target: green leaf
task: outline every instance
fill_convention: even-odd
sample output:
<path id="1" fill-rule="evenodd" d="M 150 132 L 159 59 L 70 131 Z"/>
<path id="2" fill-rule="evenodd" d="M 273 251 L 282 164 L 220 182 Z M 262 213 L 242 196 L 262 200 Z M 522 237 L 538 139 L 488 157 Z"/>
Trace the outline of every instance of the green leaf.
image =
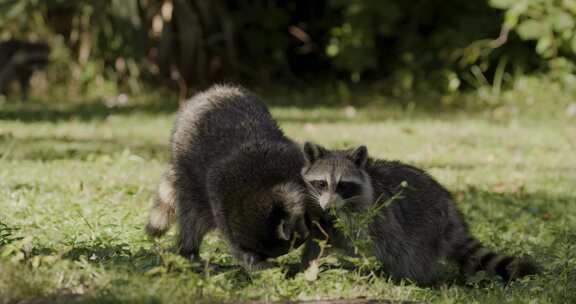
<path id="1" fill-rule="evenodd" d="M 6 19 L 11 19 L 17 16 L 22 15 L 24 14 L 26 9 L 27 1 L 20 1 L 18 2 L 17 2 L 10 7 L 6 14 Z"/>
<path id="2" fill-rule="evenodd" d="M 576 14 L 576 0 L 563 0 L 563 2 L 562 3 L 564 8 L 565 8 L 573 14 Z"/>
<path id="3" fill-rule="evenodd" d="M 489 3 L 490 6 L 494 8 L 501 9 L 507 9 L 511 7 L 516 3 L 517 3 L 517 0 L 490 0 Z"/>
<path id="4" fill-rule="evenodd" d="M 554 51 L 553 44 L 554 37 L 551 35 L 547 35 L 538 40 L 538 42 L 536 46 L 536 49 L 537 53 L 546 58 L 551 57 L 554 55 Z"/>
<path id="5" fill-rule="evenodd" d="M 576 35 L 574 35 L 571 40 L 571 48 L 573 53 L 576 53 Z"/>
<path id="6" fill-rule="evenodd" d="M 558 11 L 557 13 L 553 15 L 552 20 L 553 25 L 555 30 L 558 31 L 571 30 L 574 26 L 574 20 L 572 15 L 564 11 Z"/>
<path id="7" fill-rule="evenodd" d="M 536 40 L 549 34 L 550 30 L 550 23 L 544 21 L 536 20 L 527 20 L 519 24 L 517 31 L 522 40 Z"/>
<path id="8" fill-rule="evenodd" d="M 339 51 L 339 47 L 337 42 L 336 41 L 332 41 L 326 48 L 326 54 L 330 57 L 335 57 L 338 55 Z"/>

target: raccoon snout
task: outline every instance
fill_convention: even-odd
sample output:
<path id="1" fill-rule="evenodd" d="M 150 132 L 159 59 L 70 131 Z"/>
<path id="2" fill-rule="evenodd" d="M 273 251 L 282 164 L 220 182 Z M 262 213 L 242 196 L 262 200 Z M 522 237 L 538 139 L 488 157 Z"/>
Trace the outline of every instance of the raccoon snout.
<path id="1" fill-rule="evenodd" d="M 343 207 L 345 202 L 343 201 L 339 195 L 335 194 L 324 194 L 320 197 L 319 201 L 320 207 L 324 210 L 326 210 L 332 208 L 339 209 Z"/>

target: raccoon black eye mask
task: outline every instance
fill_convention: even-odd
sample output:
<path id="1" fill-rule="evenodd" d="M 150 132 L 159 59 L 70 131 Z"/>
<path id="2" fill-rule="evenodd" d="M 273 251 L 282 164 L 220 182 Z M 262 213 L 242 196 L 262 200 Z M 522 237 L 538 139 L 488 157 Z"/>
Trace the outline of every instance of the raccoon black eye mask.
<path id="1" fill-rule="evenodd" d="M 442 259 L 456 263 L 464 274 L 471 274 L 482 270 L 500 276 L 506 281 L 536 273 L 536 266 L 524 260 L 496 253 L 488 249 L 472 236 L 462 215 L 456 206 L 450 193 L 427 173 L 421 169 L 395 161 L 369 159 L 366 146 L 362 146 L 349 150 L 330 150 L 312 143 L 305 143 L 303 150 L 306 160 L 306 165 L 301 172 L 319 207 L 316 212 L 321 208 L 324 229 L 330 234 L 328 240 L 336 247 L 348 248 L 352 244 L 339 231 L 330 226 L 333 220 L 328 210 L 333 208 L 340 216 L 355 217 L 354 213 L 363 211 L 395 196 L 390 205 L 379 210 L 367 229 L 373 245 L 372 252 L 381 263 L 385 271 L 393 277 L 400 279 L 409 279 L 423 285 L 431 284 L 438 279 Z M 319 250 L 317 243 L 311 238 L 306 243 L 302 261 L 303 267 L 307 267 L 311 260 L 317 257 Z M 322 233 L 313 232 L 314 237 L 322 238 Z"/>
<path id="2" fill-rule="evenodd" d="M 308 233 L 305 218 L 304 199 L 308 197 L 306 185 L 300 173 L 305 161 L 300 148 L 283 134 L 260 99 L 246 90 L 232 86 L 214 86 L 207 91 L 197 94 L 180 109 L 171 138 L 171 162 L 159 185 L 146 230 L 149 235 L 155 237 L 163 235 L 177 218 L 179 224 L 178 249 L 181 255 L 194 260 L 199 260 L 199 247 L 206 232 L 217 229 L 229 243 L 233 253 L 247 270 L 258 270 L 272 266 L 265 259 L 287 253 L 293 244 L 299 245 Z"/>

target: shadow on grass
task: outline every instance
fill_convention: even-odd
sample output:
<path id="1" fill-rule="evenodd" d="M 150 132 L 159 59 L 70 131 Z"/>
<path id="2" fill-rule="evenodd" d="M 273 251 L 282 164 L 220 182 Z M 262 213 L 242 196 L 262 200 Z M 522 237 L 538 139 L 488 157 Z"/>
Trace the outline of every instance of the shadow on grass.
<path id="1" fill-rule="evenodd" d="M 178 105 L 172 102 L 168 103 L 151 103 L 113 107 L 108 107 L 102 102 L 89 102 L 91 103 L 71 104 L 16 104 L 4 106 L 0 106 L 0 120 L 9 120 L 27 123 L 38 122 L 60 122 L 72 120 L 87 121 L 99 121 L 104 120 L 111 116 L 124 116 L 135 114 L 148 114 L 152 115 L 175 114 L 178 109 Z M 353 118 L 349 117 L 338 107 L 331 108 L 313 107 L 309 106 L 305 108 L 299 106 L 298 108 L 303 110 L 295 114 L 282 111 L 274 113 L 274 118 L 280 122 L 285 123 L 339 123 L 348 122 L 352 123 L 376 121 L 382 121 L 388 119 L 396 119 L 403 116 L 399 113 L 395 112 L 377 111 L 373 112 L 369 115 Z M 274 109 L 283 107 L 270 104 Z"/>
<path id="2" fill-rule="evenodd" d="M 162 249 L 157 249 L 146 250 L 142 248 L 132 251 L 130 244 L 123 242 L 119 242 L 113 239 L 97 238 L 93 240 L 70 244 L 71 248 L 62 255 L 62 259 L 66 259 L 75 261 L 84 260 L 91 264 L 95 264 L 112 269 L 121 269 L 131 273 L 146 274 L 151 271 L 154 272 L 150 275 L 157 275 L 156 270 L 159 273 L 168 273 L 191 272 L 207 275 L 214 275 L 232 272 L 243 272 L 243 268 L 237 265 L 227 265 L 211 263 L 207 264 L 201 263 L 193 263 L 177 255 L 172 248 L 167 252 Z M 50 249 L 35 249 L 34 254 L 50 254 Z"/>
<path id="3" fill-rule="evenodd" d="M 310 102 L 304 102 L 297 100 L 292 100 L 288 102 L 277 97 L 264 98 L 266 104 L 273 110 L 278 109 L 287 110 L 274 113 L 274 118 L 281 122 L 296 123 L 325 123 L 348 122 L 352 123 L 381 121 L 402 119 L 408 117 L 450 117 L 462 112 L 461 110 L 445 109 L 441 111 L 437 108 L 420 107 L 416 110 L 411 107 L 408 111 L 402 103 L 394 102 L 364 102 L 356 104 L 352 107 L 339 103 L 328 103 L 320 101 Z M 143 101 L 125 105 L 107 106 L 105 102 L 96 100 L 74 103 L 70 102 L 66 103 L 11 103 L 0 105 L 0 120 L 11 120 L 25 122 L 57 122 L 71 120 L 89 121 L 94 120 L 103 120 L 112 115 L 151 114 L 176 114 L 179 104 L 172 99 L 160 98 L 158 101 Z M 300 111 L 291 113 L 290 109 L 299 109 Z M 356 109 L 367 109 L 357 114 Z M 474 112 L 465 112 L 471 116 Z"/>
<path id="4" fill-rule="evenodd" d="M 158 102 L 109 107 L 103 101 L 91 101 L 82 103 L 50 104 L 31 103 L 23 104 L 11 104 L 0 107 L 0 120 L 14 120 L 24 122 L 37 122 L 42 121 L 55 122 L 75 119 L 84 121 L 105 119 L 109 116 L 114 115 L 126 115 L 135 113 L 154 114 L 166 114 L 175 113 L 178 108 L 178 104 L 172 101 L 168 102 Z"/>
<path id="5" fill-rule="evenodd" d="M 490 222 L 497 229 L 505 229 L 515 223 L 509 219 L 518 219 L 523 216 L 527 216 L 534 224 L 543 223 L 551 223 L 562 219 L 566 215 L 562 212 L 571 206 L 576 196 L 574 195 L 553 195 L 543 192 L 531 193 L 520 187 L 511 192 L 489 191 L 477 188 L 470 185 L 467 189 L 454 193 L 457 205 L 462 204 L 468 204 L 468 217 Z M 529 231 L 537 233 L 538 225 L 533 225 L 530 227 L 524 227 Z"/>
<path id="6" fill-rule="evenodd" d="M 48 161 L 67 159 L 73 159 L 86 160 L 90 157 L 94 157 L 106 155 L 112 155 L 128 151 L 132 154 L 137 155 L 146 159 L 167 159 L 169 152 L 168 139 L 165 144 L 145 143 L 137 141 L 133 141 L 118 139 L 106 139 L 94 137 L 86 138 L 78 138 L 67 136 L 38 136 L 16 137 L 10 135 L 0 136 L 0 159 Z"/>
<path id="7" fill-rule="evenodd" d="M 173 102 L 159 103 L 148 103 L 111 107 L 106 106 L 103 102 L 87 102 L 78 104 L 13 104 L 0 107 L 0 120 L 10 120 L 24 122 L 59 122 L 71 120 L 88 121 L 94 121 L 103 120 L 113 115 L 117 116 L 139 114 L 159 115 L 164 114 L 175 114 L 178 109 L 178 104 Z M 408 115 L 399 111 L 381 110 L 371 112 L 365 115 L 351 117 L 346 114 L 341 106 L 308 105 L 296 107 L 301 110 L 297 113 L 285 113 L 285 111 L 275 112 L 274 116 L 278 121 L 288 123 L 326 123 L 347 122 L 351 123 L 377 121 L 402 118 Z M 283 109 L 291 108 L 295 106 L 287 106 L 270 103 L 269 106 L 273 109 Z"/>
<path id="8" fill-rule="evenodd" d="M 435 161 L 417 162 L 406 162 L 409 164 L 425 170 L 440 169 L 449 169 L 457 171 L 471 171 L 488 166 L 497 166 L 493 163 L 488 161 L 471 161 L 459 160 L 443 161 L 433 160 Z M 567 175 L 575 173 L 573 165 L 547 165 L 542 163 L 538 165 L 538 170 L 542 172 L 548 172 L 563 173 Z M 533 165 L 529 163 L 523 163 L 519 164 L 514 164 L 513 169 L 520 172 L 532 170 Z"/>
<path id="9" fill-rule="evenodd" d="M 127 301 L 114 297 L 113 295 L 99 296 L 94 296 L 72 293 L 74 292 L 62 291 L 57 294 L 51 296 L 35 298 L 24 300 L 17 302 L 19 304 L 38 304 L 73 303 L 97 304 L 104 303 L 102 304 L 113 303 L 124 303 Z M 140 298 L 131 298 L 129 302 L 132 303 L 147 303 L 151 304 L 162 303 L 159 299 L 152 297 L 142 297 Z"/>

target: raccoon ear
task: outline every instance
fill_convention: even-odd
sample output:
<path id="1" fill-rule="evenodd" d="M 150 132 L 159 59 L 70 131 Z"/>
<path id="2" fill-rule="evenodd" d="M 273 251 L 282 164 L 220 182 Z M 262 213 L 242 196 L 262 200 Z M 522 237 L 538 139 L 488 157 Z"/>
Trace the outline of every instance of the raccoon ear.
<path id="1" fill-rule="evenodd" d="M 363 168 L 364 168 L 368 160 L 368 154 L 366 146 L 362 145 L 353 150 L 348 154 L 348 158 L 355 163 L 358 167 Z"/>
<path id="2" fill-rule="evenodd" d="M 304 144 L 303 151 L 305 158 L 308 163 L 312 163 L 321 158 L 327 154 L 327 150 L 323 147 L 319 145 L 315 144 L 311 142 L 305 142 Z"/>

